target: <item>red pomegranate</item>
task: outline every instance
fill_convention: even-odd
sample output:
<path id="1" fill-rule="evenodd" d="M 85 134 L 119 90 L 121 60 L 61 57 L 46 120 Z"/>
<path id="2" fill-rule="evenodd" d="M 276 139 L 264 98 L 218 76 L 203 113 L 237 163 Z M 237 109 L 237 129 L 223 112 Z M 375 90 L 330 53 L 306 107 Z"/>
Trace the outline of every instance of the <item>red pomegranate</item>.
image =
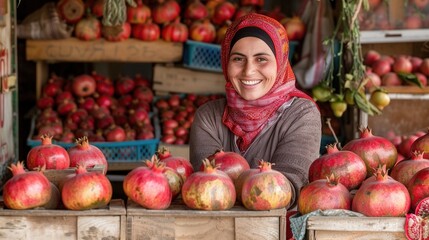
<path id="1" fill-rule="evenodd" d="M 338 178 L 338 182 L 342 184 L 349 190 L 355 189 L 359 187 L 363 180 L 365 180 L 367 173 L 365 163 L 358 155 L 351 151 L 343 150 L 339 151 L 336 144 L 331 144 L 326 147 L 327 151 L 324 155 L 314 160 L 310 166 L 309 171 L 309 181 L 312 182 L 319 179 L 325 179 L 333 174 Z"/>
<path id="2" fill-rule="evenodd" d="M 260 169 L 256 168 L 251 168 L 242 172 L 234 182 L 236 193 L 236 199 L 241 202 L 242 200 L 241 196 L 243 185 L 243 184 L 247 178 L 255 174 L 260 172 Z"/>
<path id="3" fill-rule="evenodd" d="M 429 159 L 429 129 L 426 134 L 419 137 L 415 140 L 411 146 L 411 152 L 418 151 L 423 152 L 424 154 L 423 158 Z"/>
<path id="4" fill-rule="evenodd" d="M 179 18 L 173 22 L 166 25 L 162 28 L 161 35 L 162 39 L 169 42 L 185 42 L 188 38 L 189 33 L 188 28 L 185 24 L 181 23 Z"/>
<path id="5" fill-rule="evenodd" d="M 9 168 L 11 171 L 13 176 L 4 184 L 3 189 L 3 200 L 6 207 L 12 209 L 16 209 L 20 210 L 25 209 L 29 209 L 42 206 L 46 204 L 50 200 L 52 192 L 49 180 L 46 177 L 41 171 L 27 171 L 25 170 L 22 162 L 18 162 L 17 164 L 11 164 Z"/>
<path id="6" fill-rule="evenodd" d="M 199 0 L 193 0 L 187 5 L 185 11 L 184 16 L 186 19 L 195 20 L 200 20 L 206 18 L 208 15 L 208 10 L 206 6 Z"/>
<path id="7" fill-rule="evenodd" d="M 146 160 L 146 166 L 137 167 L 128 173 L 125 177 L 123 183 L 123 189 L 125 194 L 132 200 L 143 207 L 149 209 L 165 209 L 170 206 L 172 199 L 172 191 L 171 191 L 167 176 L 163 174 L 165 165 L 161 162 L 156 160 L 156 156 L 153 156 L 150 161 Z"/>
<path id="8" fill-rule="evenodd" d="M 142 0 L 137 0 L 137 6 L 133 7 L 131 6 L 127 6 L 127 22 L 131 23 L 132 24 L 143 24 L 145 23 L 147 19 L 151 17 L 151 11 L 149 7 L 143 4 Z"/>
<path id="9" fill-rule="evenodd" d="M 407 186 L 409 181 L 414 175 L 416 173 L 421 169 L 429 167 L 429 160 L 424 158 L 423 157 L 423 153 L 421 152 L 414 152 L 412 157 L 401 161 L 393 167 L 393 168 L 390 174 L 391 177 L 396 180 Z"/>
<path id="10" fill-rule="evenodd" d="M 342 150 L 346 150 L 351 151 L 357 154 L 365 162 L 367 171 L 367 177 L 371 177 L 377 168 L 382 165 L 386 164 L 387 171 L 395 165 L 397 158 L 398 153 L 396 147 L 388 139 L 381 137 L 373 135 L 371 129 L 368 127 L 360 129 L 360 137 L 356 139 L 350 141 L 344 146 Z"/>
<path id="11" fill-rule="evenodd" d="M 250 210 L 267 210 L 287 207 L 292 199 L 292 189 L 288 179 L 280 172 L 271 168 L 271 163 L 261 160 L 259 167 L 260 172 L 252 175 L 245 180 L 243 184 L 241 193 L 243 205 Z"/>
<path id="12" fill-rule="evenodd" d="M 227 1 L 225 1 L 216 5 L 213 15 L 210 20 L 215 24 L 218 25 L 222 25 L 228 20 L 232 20 L 236 10 L 236 6 L 231 2 Z"/>
<path id="13" fill-rule="evenodd" d="M 56 4 L 57 10 L 57 11 L 61 19 L 63 19 L 66 23 L 71 24 L 76 24 L 83 16 L 85 12 L 85 5 L 83 1 L 81 0 L 61 0 Z"/>
<path id="14" fill-rule="evenodd" d="M 208 43 L 213 43 L 216 37 L 216 30 L 214 25 L 207 19 L 205 19 L 205 20 L 193 22 L 189 30 L 189 36 L 191 40 Z"/>
<path id="15" fill-rule="evenodd" d="M 384 164 L 373 176 L 364 181 L 359 189 L 355 193 L 352 204 L 352 210 L 363 214 L 370 217 L 404 217 L 410 209 L 410 194 L 405 186 L 401 183 L 388 176 L 386 166 Z"/>
<path id="16" fill-rule="evenodd" d="M 149 19 L 146 23 L 142 24 L 134 25 L 132 29 L 132 37 L 143 41 L 154 41 L 159 40 L 160 36 L 160 30 L 159 25 L 152 22 L 152 19 Z"/>
<path id="17" fill-rule="evenodd" d="M 45 209 L 57 209 L 60 205 L 62 202 L 61 197 L 61 193 L 59 189 L 54 183 L 50 182 L 51 190 L 51 196 L 49 200 L 46 204 L 42 205 L 41 207 Z"/>
<path id="18" fill-rule="evenodd" d="M 179 3 L 174 0 L 158 0 L 158 4 L 152 9 L 152 17 L 154 22 L 158 24 L 164 24 L 172 21 L 178 17 L 179 17 L 181 9 Z"/>
<path id="19" fill-rule="evenodd" d="M 120 27 L 120 31 L 118 32 L 112 32 L 110 26 L 103 26 L 102 29 L 102 35 L 107 41 L 118 42 L 126 40 L 130 37 L 131 33 L 131 24 L 127 22 L 124 22 Z"/>
<path id="20" fill-rule="evenodd" d="M 319 209 L 321 210 L 336 209 L 341 209 L 350 210 L 351 208 L 352 196 L 348 189 L 344 185 L 340 183 L 338 178 L 336 178 L 334 174 L 330 174 L 332 175 L 326 177 L 326 179 L 319 179 L 312 182 L 304 186 L 301 190 L 298 199 L 298 210 L 301 216 Z"/>
<path id="21" fill-rule="evenodd" d="M 251 5 L 252 6 L 263 7 L 264 5 L 264 0 L 240 0 L 240 5 L 243 6 Z"/>
<path id="22" fill-rule="evenodd" d="M 180 193 L 184 182 L 182 177 L 173 169 L 168 167 L 164 167 L 163 174 L 167 177 L 168 181 L 172 194 L 172 199 L 175 199 Z"/>
<path id="23" fill-rule="evenodd" d="M 208 159 L 204 159 L 203 163 L 205 167 L 203 171 L 195 172 L 186 179 L 182 187 L 182 198 L 186 206 L 192 209 L 203 210 L 228 210 L 234 206 L 236 199 L 236 194 L 233 182 L 229 176 L 222 171 L 218 170 L 214 163 L 209 161 Z"/>
<path id="24" fill-rule="evenodd" d="M 416 207 L 421 200 L 427 197 L 429 197 L 429 168 L 423 168 L 414 174 L 414 175 L 409 181 L 407 187 L 411 197 L 411 209 L 415 211 Z"/>
<path id="25" fill-rule="evenodd" d="M 210 161 L 214 160 L 216 165 L 219 165 L 218 169 L 223 171 L 224 172 L 235 182 L 236 180 L 242 172 L 247 170 L 250 169 L 250 166 L 245 158 L 239 154 L 234 152 L 230 152 L 228 151 L 226 152 L 221 149 L 217 150 L 211 155 L 207 157 Z M 200 171 L 204 170 L 204 165 L 201 165 Z"/>
<path id="26" fill-rule="evenodd" d="M 96 82 L 94 78 L 90 75 L 86 74 L 82 74 L 73 78 L 72 83 L 72 93 L 79 97 L 87 97 L 91 95 L 95 92 L 96 88 Z"/>
<path id="27" fill-rule="evenodd" d="M 175 170 L 183 179 L 183 181 L 187 181 L 185 180 L 194 172 L 193 167 L 188 159 L 178 156 L 170 156 L 165 158 L 161 158 L 161 162 L 165 163 L 166 167 L 169 167 Z"/>
<path id="28" fill-rule="evenodd" d="M 96 165 L 102 165 L 106 168 L 103 169 L 107 172 L 108 167 L 108 163 L 106 158 L 103 152 L 97 147 L 89 143 L 88 136 L 84 136 L 77 139 L 75 146 L 71 147 L 67 150 L 70 158 L 70 167 L 76 167 L 79 165 L 84 165 L 88 168 L 89 167 L 93 167 Z"/>
<path id="29" fill-rule="evenodd" d="M 79 165 L 76 169 L 76 174 L 73 176 L 66 179 L 62 186 L 61 194 L 63 203 L 66 208 L 72 210 L 84 210 L 100 208 L 107 206 L 110 202 L 113 193 L 112 186 L 109 180 L 103 173 L 95 172 L 87 172 L 85 165 Z"/>
<path id="30" fill-rule="evenodd" d="M 399 145 L 397 147 L 398 153 L 402 154 L 403 156 L 407 158 L 411 158 L 414 155 L 412 151 L 411 152 L 411 147 L 414 141 L 418 139 L 420 137 L 416 135 L 408 135 L 410 136 L 405 136 L 401 137 L 401 141 Z"/>
<path id="31" fill-rule="evenodd" d="M 41 136 L 41 145 L 31 148 L 27 155 L 26 164 L 27 168 L 31 170 L 36 170 L 34 169 L 44 167 L 47 169 L 67 169 L 70 165 L 70 159 L 66 149 L 56 144 L 52 144 L 52 135 L 45 134 Z"/>

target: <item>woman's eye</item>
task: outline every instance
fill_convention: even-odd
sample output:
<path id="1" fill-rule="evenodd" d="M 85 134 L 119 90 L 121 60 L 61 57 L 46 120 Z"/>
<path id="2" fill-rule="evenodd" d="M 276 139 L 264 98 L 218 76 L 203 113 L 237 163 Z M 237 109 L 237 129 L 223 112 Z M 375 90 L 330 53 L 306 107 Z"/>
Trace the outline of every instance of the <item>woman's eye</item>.
<path id="1" fill-rule="evenodd" d="M 243 60 L 243 58 L 241 57 L 233 57 L 232 60 L 236 62 L 244 61 Z"/>
<path id="2" fill-rule="evenodd" d="M 258 63 L 259 62 L 264 62 L 268 60 L 264 58 L 263 58 L 257 58 Z"/>

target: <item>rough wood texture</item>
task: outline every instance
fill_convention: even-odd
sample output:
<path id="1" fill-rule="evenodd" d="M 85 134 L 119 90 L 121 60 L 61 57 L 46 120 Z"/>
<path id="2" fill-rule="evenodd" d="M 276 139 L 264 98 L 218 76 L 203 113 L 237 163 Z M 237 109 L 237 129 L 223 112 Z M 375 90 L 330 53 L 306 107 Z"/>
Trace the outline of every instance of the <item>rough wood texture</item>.
<path id="1" fill-rule="evenodd" d="M 309 218 L 307 224 L 307 238 L 310 240 L 326 240 L 331 239 L 354 240 L 365 240 L 380 239 L 387 240 L 406 239 L 404 232 L 404 228 L 405 218 L 395 217 L 327 217 L 315 216 Z"/>
<path id="2" fill-rule="evenodd" d="M 279 209 L 268 211 L 250 211 L 241 206 L 237 205 L 231 209 L 226 211 L 204 211 L 192 210 L 186 207 L 183 203 L 177 202 L 173 203 L 167 210 L 148 210 L 129 200 L 127 207 L 127 239 L 131 240 L 142 239 L 203 239 L 223 240 L 234 239 L 252 240 L 285 239 L 286 235 L 285 217 L 286 213 L 286 209 Z"/>
<path id="3" fill-rule="evenodd" d="M 123 200 L 116 199 L 111 201 L 108 207 L 104 209 L 95 209 L 83 211 L 34 209 L 30 210 L 16 210 L 6 209 L 2 205 L 0 209 L 0 239 L 8 239 L 25 240 L 29 239 L 36 240 L 56 239 L 67 240 L 84 240 L 103 239 L 114 240 L 125 239 L 126 211 Z"/>
<path id="4" fill-rule="evenodd" d="M 173 92 L 190 93 L 202 93 L 206 94 L 213 93 L 225 93 L 225 82 L 224 77 L 222 73 L 216 73 L 204 71 L 200 71 L 192 70 L 181 67 L 165 66 L 158 64 L 154 67 L 154 82 L 153 87 L 155 91 Z"/>
<path id="5" fill-rule="evenodd" d="M 69 38 L 60 40 L 27 40 L 26 47 L 26 56 L 27 60 L 40 61 L 58 61 L 81 62 L 104 62 L 108 61 L 121 62 L 176 62 L 182 60 L 183 44 L 179 43 L 173 43 L 160 40 L 153 42 L 147 42 L 134 39 L 130 39 L 120 42 L 110 42 L 103 39 L 92 41 L 82 41 L 76 38 Z"/>

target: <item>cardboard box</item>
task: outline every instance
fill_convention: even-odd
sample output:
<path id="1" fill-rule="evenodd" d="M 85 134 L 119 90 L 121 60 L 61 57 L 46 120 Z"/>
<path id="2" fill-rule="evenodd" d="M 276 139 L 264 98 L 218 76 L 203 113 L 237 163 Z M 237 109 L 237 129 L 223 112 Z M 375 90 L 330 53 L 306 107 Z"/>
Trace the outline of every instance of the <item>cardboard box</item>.
<path id="1" fill-rule="evenodd" d="M 42 240 L 51 239 L 72 240 L 95 239 L 125 239 L 126 235 L 126 210 L 123 200 L 116 199 L 111 201 L 108 207 L 104 209 L 95 209 L 82 211 L 33 209 L 31 210 L 16 210 L 6 209 L 1 201 L 0 212 L 0 239 L 23 239 Z"/>
<path id="2" fill-rule="evenodd" d="M 151 210 L 145 209 L 132 201 L 128 201 L 127 208 L 127 216 L 128 240 L 145 239 L 185 239 L 226 240 L 232 239 L 241 240 L 284 240 L 286 237 L 286 208 L 267 211 L 250 211 L 238 205 L 229 210 L 223 211 L 211 211 L 191 210 L 184 205 L 177 202 L 172 204 L 167 210 Z"/>
<path id="3" fill-rule="evenodd" d="M 308 218 L 307 225 L 307 240 L 329 240 L 336 239 L 347 240 L 370 239 L 397 240 L 406 239 L 404 228 L 405 221 L 405 217 L 338 217 L 316 216 Z"/>
<path id="4" fill-rule="evenodd" d="M 169 66 L 158 64 L 154 66 L 153 89 L 156 91 L 164 92 L 185 93 L 203 94 L 220 93 L 225 93 L 225 82 L 224 77 L 222 73 L 218 73 L 203 71 L 193 70 L 181 67 L 175 66 Z"/>

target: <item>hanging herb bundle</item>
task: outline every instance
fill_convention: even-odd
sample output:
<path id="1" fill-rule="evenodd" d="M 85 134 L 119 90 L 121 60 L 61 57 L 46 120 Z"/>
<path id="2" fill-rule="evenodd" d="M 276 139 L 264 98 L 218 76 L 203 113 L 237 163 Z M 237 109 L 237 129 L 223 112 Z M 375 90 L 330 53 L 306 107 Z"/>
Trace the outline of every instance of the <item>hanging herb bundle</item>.
<path id="1" fill-rule="evenodd" d="M 385 99 L 384 103 L 380 104 L 373 101 L 374 97 L 367 100 L 364 87 L 368 80 L 365 73 L 365 67 L 363 63 L 363 58 L 360 40 L 360 35 L 358 15 L 362 8 L 368 11 L 369 7 L 368 0 L 340 0 L 340 9 L 334 30 L 332 36 L 324 41 L 323 44 L 329 46 L 331 56 L 339 59 L 337 68 L 333 61 L 327 61 L 329 64 L 323 80 L 316 86 L 312 90 L 313 96 L 317 101 L 324 102 L 329 101 L 332 109 L 336 117 L 341 117 L 346 110 L 348 106 L 355 106 L 364 112 L 370 115 L 374 115 L 381 114 L 381 110 L 391 101 L 386 92 L 380 87 L 370 94 L 373 94 L 377 92 L 378 96 L 382 94 Z"/>

